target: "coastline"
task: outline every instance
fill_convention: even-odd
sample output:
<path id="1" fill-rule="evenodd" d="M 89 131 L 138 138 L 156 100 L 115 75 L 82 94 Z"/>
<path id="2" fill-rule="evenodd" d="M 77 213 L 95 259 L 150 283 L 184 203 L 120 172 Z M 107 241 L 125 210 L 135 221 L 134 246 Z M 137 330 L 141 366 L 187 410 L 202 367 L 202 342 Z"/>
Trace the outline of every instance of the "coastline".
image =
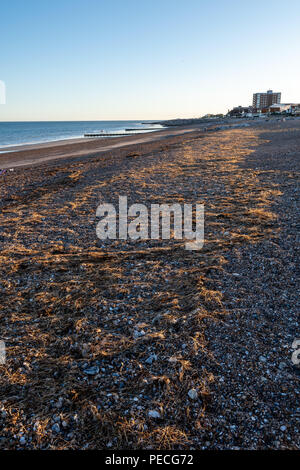
<path id="1" fill-rule="evenodd" d="M 193 126 L 182 126 L 160 130 L 142 133 L 142 134 L 118 137 L 105 137 L 68 139 L 35 144 L 27 144 L 19 146 L 12 146 L 0 149 L 0 169 L 5 169 L 37 165 L 48 161 L 78 157 L 89 157 L 97 154 L 132 145 L 140 145 L 144 143 L 149 143 L 170 137 L 175 137 L 184 134 L 202 131 L 205 126 L 201 125 Z"/>
<path id="2" fill-rule="evenodd" d="M 47 162 L 64 159 L 85 157 L 89 157 L 107 152 L 128 146 L 141 145 L 170 138 L 179 137 L 185 134 L 234 128 L 264 124 L 247 120 L 232 119 L 229 121 L 224 119 L 213 121 L 201 121 L 187 125 L 181 125 L 177 124 L 154 131 L 144 132 L 118 137 L 84 137 L 37 143 L 0 147 L 0 169 L 4 170 L 17 167 L 23 167 L 37 165 Z"/>
<path id="3" fill-rule="evenodd" d="M 128 121 L 124 120 L 122 121 L 0 121 L 0 146 L 1 150 L 12 147 L 17 147 L 28 145 L 41 144 L 69 140 L 80 139 L 86 137 L 86 134 L 101 134 L 101 138 L 105 134 L 112 134 L 129 135 L 128 130 L 137 134 L 149 131 L 162 130 L 164 126 L 144 123 L 140 121 Z"/>

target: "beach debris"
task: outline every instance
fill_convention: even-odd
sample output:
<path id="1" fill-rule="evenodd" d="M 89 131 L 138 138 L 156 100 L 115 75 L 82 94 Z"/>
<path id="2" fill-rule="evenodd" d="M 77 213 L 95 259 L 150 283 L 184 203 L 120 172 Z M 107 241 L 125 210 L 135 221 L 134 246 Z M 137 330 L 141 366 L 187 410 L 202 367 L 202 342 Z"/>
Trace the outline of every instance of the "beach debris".
<path id="1" fill-rule="evenodd" d="M 138 153 L 133 152 L 129 154 L 125 157 L 128 158 L 135 158 L 141 155 Z"/>

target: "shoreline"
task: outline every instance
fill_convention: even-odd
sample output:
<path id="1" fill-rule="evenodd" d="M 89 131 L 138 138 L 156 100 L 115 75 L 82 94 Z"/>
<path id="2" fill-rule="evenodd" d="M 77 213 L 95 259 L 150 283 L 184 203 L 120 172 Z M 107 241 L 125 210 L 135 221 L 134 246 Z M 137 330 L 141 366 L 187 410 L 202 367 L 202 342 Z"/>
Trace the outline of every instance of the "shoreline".
<path id="1" fill-rule="evenodd" d="M 75 143 L 80 141 L 91 140 L 92 134 L 87 137 L 84 135 L 71 136 L 71 137 L 58 138 L 50 140 L 37 141 L 16 143 L 17 144 L 9 144 L 0 146 L 0 154 L 8 153 L 14 151 L 20 151 L 28 149 L 37 146 L 49 146 L 53 144 L 68 143 Z M 119 136 L 122 137 L 128 137 L 134 135 L 140 135 L 151 132 L 155 132 L 168 129 L 166 127 L 160 127 L 162 128 L 148 129 L 132 129 L 132 133 L 129 133 L 129 130 L 126 130 L 124 134 L 120 133 Z M 104 134 L 103 136 L 100 134 L 94 137 L 102 138 L 111 136 Z M 115 137 L 112 133 L 111 137 Z"/>
<path id="2" fill-rule="evenodd" d="M 74 157 L 89 157 L 112 150 L 132 145 L 136 145 L 158 141 L 165 138 L 179 136 L 188 133 L 205 131 L 222 130 L 247 126 L 255 127 L 264 125 L 263 121 L 259 121 L 235 119 L 228 120 L 220 119 L 221 120 L 198 122 L 188 124 L 176 125 L 154 130 L 119 136 L 91 137 L 78 137 L 54 140 L 45 142 L 27 143 L 0 147 L 0 169 L 3 170 L 18 167 L 26 167 L 61 159 L 68 159 Z M 274 119 L 273 124 L 279 119 Z"/>
<path id="3" fill-rule="evenodd" d="M 2 146 L 0 146 L 0 154 L 2 154 L 8 152 L 22 150 L 28 148 L 28 147 L 45 145 L 54 144 L 61 142 L 65 142 L 76 141 L 79 139 L 83 139 L 85 137 L 76 136 L 72 136 L 74 137 L 65 138 L 61 138 L 50 140 L 45 141 L 29 142 L 24 142 L 16 144 L 10 144 Z"/>
<path id="4" fill-rule="evenodd" d="M 0 147 L 0 169 L 6 169 L 20 167 L 26 167 L 36 165 L 54 160 L 67 159 L 75 157 L 88 157 L 120 148 L 128 146 L 154 142 L 170 137 L 180 136 L 187 133 L 192 133 L 196 131 L 203 131 L 205 126 L 195 125 L 197 126 L 183 126 L 155 131 L 146 132 L 136 135 L 117 137 L 104 137 L 67 139 L 36 144 L 27 144 L 20 146 L 12 146 L 4 149 Z"/>

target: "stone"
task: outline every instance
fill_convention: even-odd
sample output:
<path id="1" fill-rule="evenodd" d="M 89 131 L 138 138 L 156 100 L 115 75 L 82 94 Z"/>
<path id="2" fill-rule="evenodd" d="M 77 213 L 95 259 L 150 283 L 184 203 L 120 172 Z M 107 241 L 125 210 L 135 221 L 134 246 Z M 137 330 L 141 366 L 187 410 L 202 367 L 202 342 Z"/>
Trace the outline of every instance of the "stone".
<path id="1" fill-rule="evenodd" d="M 194 389 L 190 389 L 188 393 L 189 398 L 193 400 L 196 400 L 198 397 L 198 392 Z"/>
<path id="2" fill-rule="evenodd" d="M 84 370 L 84 373 L 87 375 L 95 375 L 99 373 L 99 368 L 98 366 L 94 366 L 89 368 L 88 368 Z"/>
<path id="3" fill-rule="evenodd" d="M 160 413 L 154 410 L 150 410 L 148 413 L 148 416 L 152 418 L 156 419 L 160 418 Z"/>
<path id="4" fill-rule="evenodd" d="M 147 359 L 145 362 L 146 362 L 146 363 L 151 365 L 153 362 L 154 361 L 158 360 L 157 359 L 157 355 L 155 354 L 151 354 Z"/>
<path id="5" fill-rule="evenodd" d="M 135 330 L 134 333 L 134 338 L 136 339 L 140 337 L 145 336 L 145 334 L 146 334 L 144 330 L 139 330 L 141 331 Z"/>
<path id="6" fill-rule="evenodd" d="M 52 427 L 52 431 L 56 433 L 59 433 L 60 431 L 60 427 L 58 423 L 55 423 Z"/>

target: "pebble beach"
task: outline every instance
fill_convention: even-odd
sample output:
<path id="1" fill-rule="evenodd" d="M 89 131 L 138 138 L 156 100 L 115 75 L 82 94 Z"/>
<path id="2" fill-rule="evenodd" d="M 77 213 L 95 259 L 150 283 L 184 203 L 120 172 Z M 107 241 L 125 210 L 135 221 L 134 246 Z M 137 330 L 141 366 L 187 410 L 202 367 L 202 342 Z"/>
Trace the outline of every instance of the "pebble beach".
<path id="1" fill-rule="evenodd" d="M 247 124 L 212 128 L 188 127 L 120 139 L 48 145 L 0 155 L 0 215 L 0 339 L 6 344 L 6 363 L 0 366 L 0 449 L 213 449 L 217 450 L 300 449 L 300 368 L 292 362 L 293 340 L 300 338 L 299 297 L 299 185 L 300 119 L 272 119 L 267 122 L 252 121 Z M 99 240 L 96 235 L 96 210 L 99 203 L 109 202 L 117 205 L 119 195 L 127 195 L 129 203 L 205 204 L 205 243 L 200 251 L 186 251 L 182 240 Z"/>

